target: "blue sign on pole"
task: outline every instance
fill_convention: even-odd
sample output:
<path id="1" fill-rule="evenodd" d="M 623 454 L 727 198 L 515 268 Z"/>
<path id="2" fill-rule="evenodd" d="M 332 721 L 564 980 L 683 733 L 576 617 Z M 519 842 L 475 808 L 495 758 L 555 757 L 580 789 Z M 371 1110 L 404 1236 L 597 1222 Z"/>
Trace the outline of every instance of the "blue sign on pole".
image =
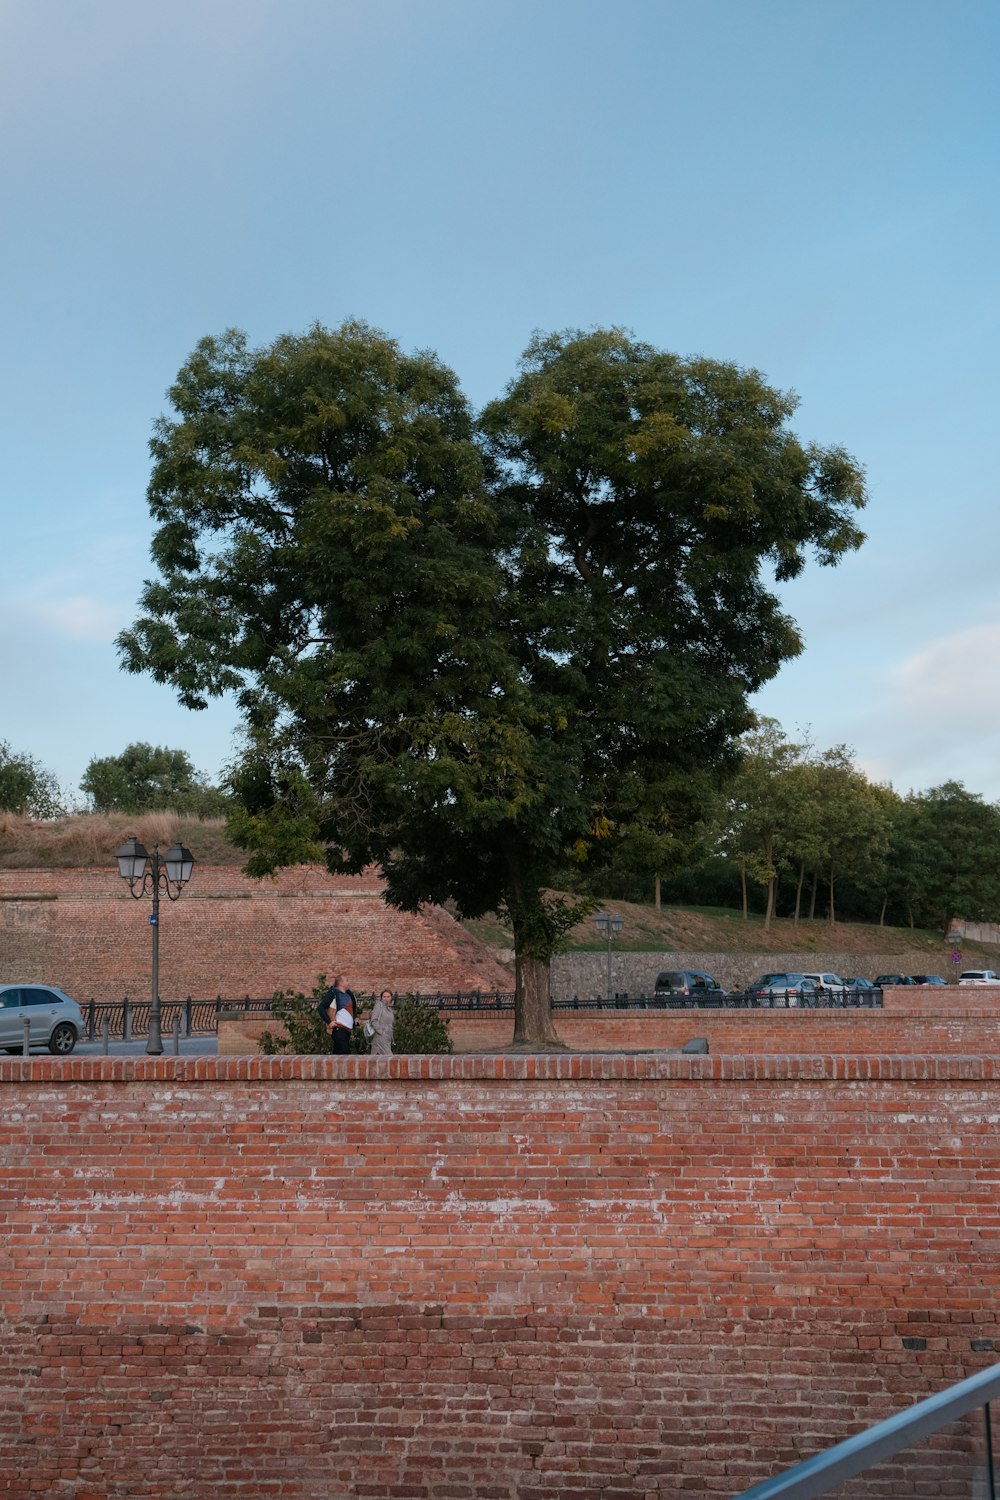
<path id="1" fill-rule="evenodd" d="M 151 913 L 149 917 L 149 925 L 156 926 L 158 922 L 157 914 Z"/>

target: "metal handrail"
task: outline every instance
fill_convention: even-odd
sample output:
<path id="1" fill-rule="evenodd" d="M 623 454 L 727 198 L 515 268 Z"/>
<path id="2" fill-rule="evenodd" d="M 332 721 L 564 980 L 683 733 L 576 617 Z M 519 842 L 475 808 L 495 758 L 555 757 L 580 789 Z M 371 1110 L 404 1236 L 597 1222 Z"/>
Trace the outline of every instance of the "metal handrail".
<path id="1" fill-rule="evenodd" d="M 996 1500 L 996 1480 L 993 1457 L 989 1402 L 1000 1395 L 1000 1364 L 995 1364 L 846 1440 L 739 1494 L 734 1500 L 808 1500 L 825 1493 L 876 1464 L 912 1446 L 916 1442 L 981 1406 L 984 1412 L 987 1495 Z"/>
<path id="2" fill-rule="evenodd" d="M 882 991 L 871 990 L 802 997 L 795 991 L 756 996 L 740 991 L 682 995 L 676 994 L 629 995 L 626 991 L 612 996 L 570 997 L 552 999 L 553 1011 L 643 1010 L 647 1011 L 791 1009 L 835 1009 L 882 1008 Z M 161 1000 L 162 1025 L 168 1029 L 178 1017 L 184 1036 L 217 1031 L 220 1010 L 267 1013 L 273 1010 L 273 998 L 224 999 L 221 995 L 212 1000 Z M 127 997 L 120 1002 L 83 1002 L 86 1038 L 93 1040 L 101 1033 L 106 1020 L 111 1037 L 127 1037 L 147 1031 L 151 1006 L 149 1000 L 133 1001 Z M 421 1004 L 448 1014 L 464 1014 L 509 1012 L 514 1009 L 514 991 L 474 991 L 416 995 Z"/>

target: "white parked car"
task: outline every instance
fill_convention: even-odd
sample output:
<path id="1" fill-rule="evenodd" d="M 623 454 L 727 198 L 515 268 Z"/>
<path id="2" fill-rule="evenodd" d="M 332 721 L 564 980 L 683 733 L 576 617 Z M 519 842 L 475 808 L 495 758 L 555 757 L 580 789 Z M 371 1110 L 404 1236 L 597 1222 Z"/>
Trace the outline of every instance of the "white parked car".
<path id="1" fill-rule="evenodd" d="M 24 1041 L 24 1020 L 28 1022 L 29 1047 L 46 1047 L 54 1055 L 67 1055 L 73 1051 L 84 1030 L 83 1015 L 77 1002 L 56 987 L 40 985 L 0 985 L 0 1049 L 10 1054 L 22 1052 Z"/>
<path id="2" fill-rule="evenodd" d="M 819 994 L 832 994 L 843 995 L 852 988 L 837 974 L 830 972 L 803 973 L 804 978 L 812 981 Z"/>
<path id="3" fill-rule="evenodd" d="M 1000 977 L 995 971 L 986 969 L 963 971 L 959 977 L 958 985 L 1000 985 Z"/>

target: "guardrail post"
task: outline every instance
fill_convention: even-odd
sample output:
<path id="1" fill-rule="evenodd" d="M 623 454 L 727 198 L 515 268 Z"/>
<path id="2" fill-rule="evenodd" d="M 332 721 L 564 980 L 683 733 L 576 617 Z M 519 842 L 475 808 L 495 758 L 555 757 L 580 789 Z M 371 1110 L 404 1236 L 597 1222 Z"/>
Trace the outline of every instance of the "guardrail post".
<path id="1" fill-rule="evenodd" d="M 189 995 L 185 1002 L 185 1035 L 190 1038 L 192 1034 L 192 999 Z"/>
<path id="2" fill-rule="evenodd" d="M 990 1403 L 986 1402 L 983 1407 L 987 1490 L 988 1500 L 996 1500 L 995 1471 L 991 1420 Z"/>
<path id="3" fill-rule="evenodd" d="M 26 1017 L 22 1017 L 23 1038 L 22 1047 L 22 1055 L 26 1057 L 29 1056 L 30 1046 L 30 1018 Z"/>
<path id="4" fill-rule="evenodd" d="M 131 1003 L 127 996 L 124 1001 L 123 1026 L 123 1041 L 129 1044 L 132 1040 L 132 1010 Z"/>
<path id="5" fill-rule="evenodd" d="M 179 1011 L 173 1018 L 172 1031 L 172 1051 L 175 1056 L 179 1055 L 179 1048 L 181 1024 L 181 1019 Z"/>

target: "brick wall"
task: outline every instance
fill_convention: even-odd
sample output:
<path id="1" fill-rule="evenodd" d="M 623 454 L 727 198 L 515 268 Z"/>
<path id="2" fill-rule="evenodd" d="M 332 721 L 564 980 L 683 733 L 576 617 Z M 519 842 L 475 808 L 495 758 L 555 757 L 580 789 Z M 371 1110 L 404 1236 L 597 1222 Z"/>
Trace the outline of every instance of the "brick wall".
<path id="1" fill-rule="evenodd" d="M 388 910 L 382 898 L 384 886 L 379 876 L 334 877 L 318 867 L 299 867 L 281 872 L 274 880 L 252 882 L 230 868 L 198 867 L 176 904 L 160 899 L 160 992 L 163 999 L 267 996 L 280 988 L 294 987 L 309 992 L 319 974 L 346 970 L 358 990 L 375 990 L 387 984 L 397 989 L 443 990 L 508 988 L 510 973 L 441 908 L 428 907 L 415 915 Z M 56 984 L 81 1001 L 149 997 L 151 978 L 150 900 L 134 901 L 114 869 L 0 871 L 0 982 L 35 981 Z"/>
<path id="2" fill-rule="evenodd" d="M 618 1500 L 698 1494 L 723 1496 L 997 1359 L 1000 1264 L 1000 1064 L 993 1056 L 743 1056 L 611 1055 L 351 1060 L 324 1058 L 9 1059 L 0 1064 L 3 1115 L 0 1286 L 0 1493 L 94 1500 L 140 1495 L 146 1500 L 338 1500 L 344 1496 L 480 1500 Z M 922 1453 L 924 1494 L 955 1478 L 948 1453 Z"/>
<path id="3" fill-rule="evenodd" d="M 1000 1054 L 1000 992 L 993 1002 L 964 1003 L 968 990 L 955 992 L 963 1004 L 942 1006 L 938 992 L 924 989 L 922 1005 L 917 990 L 902 990 L 908 1001 L 894 1010 L 810 1010 L 556 1011 L 555 1026 L 560 1039 L 574 1051 L 676 1049 L 697 1036 L 708 1040 L 711 1052 L 797 1055 L 842 1054 L 857 1056 L 938 1054 L 968 1056 Z M 485 1013 L 477 1015 L 448 1014 L 447 1018 L 456 1053 L 490 1052 L 512 1046 L 513 1012 Z M 258 1014 L 237 1015 L 219 1020 L 218 1054 L 231 1056 L 256 1053 L 261 1032 L 276 1029 L 272 1018 Z"/>

